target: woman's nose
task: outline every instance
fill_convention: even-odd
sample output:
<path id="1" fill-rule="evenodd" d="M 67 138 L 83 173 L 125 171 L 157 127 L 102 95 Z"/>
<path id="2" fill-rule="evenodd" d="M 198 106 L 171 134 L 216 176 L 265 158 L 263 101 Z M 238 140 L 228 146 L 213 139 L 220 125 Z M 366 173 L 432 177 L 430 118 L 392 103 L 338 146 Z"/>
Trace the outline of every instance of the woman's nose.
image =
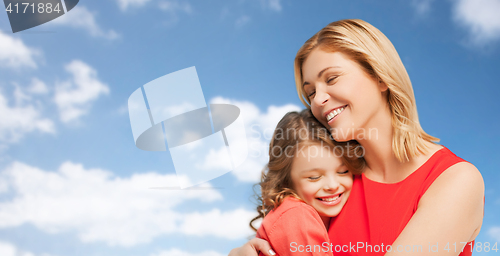
<path id="1" fill-rule="evenodd" d="M 314 98 L 315 104 L 317 104 L 319 106 L 325 105 L 328 101 L 330 97 L 328 93 L 325 92 L 327 91 L 320 89 L 322 88 L 317 88 L 316 92 L 315 92 L 316 94 Z M 319 85 L 318 87 L 320 87 Z"/>

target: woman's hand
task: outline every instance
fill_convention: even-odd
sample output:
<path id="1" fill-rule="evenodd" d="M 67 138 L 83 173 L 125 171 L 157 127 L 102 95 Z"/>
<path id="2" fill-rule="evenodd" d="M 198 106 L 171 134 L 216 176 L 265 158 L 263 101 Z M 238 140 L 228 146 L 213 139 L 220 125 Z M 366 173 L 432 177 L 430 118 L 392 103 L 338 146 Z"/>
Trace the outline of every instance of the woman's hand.
<path id="1" fill-rule="evenodd" d="M 258 238 L 253 238 L 241 247 L 237 248 L 234 249 L 230 251 L 229 256 L 258 256 L 259 252 L 260 252 L 267 256 L 272 256 L 276 253 L 272 250 L 270 245 L 266 240 Z"/>

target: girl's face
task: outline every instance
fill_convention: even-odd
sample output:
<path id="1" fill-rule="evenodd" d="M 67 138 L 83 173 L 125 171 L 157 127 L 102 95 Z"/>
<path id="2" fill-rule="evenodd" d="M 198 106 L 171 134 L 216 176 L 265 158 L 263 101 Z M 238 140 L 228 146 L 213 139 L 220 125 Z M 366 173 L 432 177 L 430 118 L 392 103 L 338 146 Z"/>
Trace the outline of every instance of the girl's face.
<path id="1" fill-rule="evenodd" d="M 311 110 L 315 117 L 324 125 L 331 128 L 333 137 L 337 141 L 345 141 L 358 139 L 361 132 L 369 134 L 369 128 L 373 127 L 377 127 L 377 121 L 382 119 L 376 117 L 385 112 L 380 110 L 387 107 L 386 98 L 383 93 L 387 90 L 386 84 L 381 83 L 367 74 L 358 64 L 350 59 L 344 54 L 340 52 L 326 52 L 316 47 L 310 54 L 304 62 L 302 68 L 302 73 L 304 82 L 303 87 L 311 102 Z"/>
<path id="2" fill-rule="evenodd" d="M 353 183 L 353 176 L 343 164 L 340 157 L 336 156 L 332 149 L 318 144 L 314 144 L 308 146 L 300 147 L 295 156 L 292 164 L 291 173 L 291 177 L 294 189 L 300 198 L 313 207 L 325 221 L 325 218 L 333 217 L 338 215 L 346 202 L 349 196 Z"/>

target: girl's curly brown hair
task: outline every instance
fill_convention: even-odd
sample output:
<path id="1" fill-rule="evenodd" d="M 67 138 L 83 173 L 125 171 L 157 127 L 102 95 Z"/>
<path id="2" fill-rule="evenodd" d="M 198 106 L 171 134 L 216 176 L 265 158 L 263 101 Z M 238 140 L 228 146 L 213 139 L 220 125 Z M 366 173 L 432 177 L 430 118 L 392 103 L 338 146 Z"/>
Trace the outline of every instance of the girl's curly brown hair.
<path id="1" fill-rule="evenodd" d="M 314 143 L 319 143 L 323 146 L 330 147 L 337 156 L 341 156 L 343 162 L 352 173 L 359 174 L 364 167 L 365 163 L 363 158 L 357 156 L 362 156 L 363 149 L 358 143 L 344 142 L 335 142 L 332 138 L 330 132 L 318 121 L 315 118 L 309 109 L 305 109 L 300 112 L 289 112 L 279 122 L 275 130 L 269 146 L 269 162 L 266 168 L 262 171 L 261 182 L 255 185 L 260 185 L 261 189 L 261 195 L 256 195 L 259 204 L 256 209 L 259 215 L 250 221 L 250 226 L 254 231 L 258 230 L 253 226 L 253 222 L 264 217 L 271 211 L 279 206 L 287 196 L 292 196 L 300 199 L 294 190 L 293 187 L 290 173 L 295 153 L 299 147 Z M 348 145 L 355 145 L 354 149 Z"/>

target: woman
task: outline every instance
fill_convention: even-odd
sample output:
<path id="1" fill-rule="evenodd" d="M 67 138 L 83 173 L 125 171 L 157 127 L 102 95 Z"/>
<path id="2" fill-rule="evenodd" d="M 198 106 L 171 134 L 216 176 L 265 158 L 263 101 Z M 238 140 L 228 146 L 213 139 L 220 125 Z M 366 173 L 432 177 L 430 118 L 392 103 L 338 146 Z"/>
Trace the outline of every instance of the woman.
<path id="1" fill-rule="evenodd" d="M 409 77 L 393 45 L 378 29 L 361 20 L 341 20 L 328 25 L 307 41 L 298 52 L 295 61 L 295 76 L 298 94 L 304 104 L 311 109 L 315 117 L 323 124 L 330 129 L 335 140 L 340 141 L 357 140 L 364 152 L 354 152 L 364 156 L 365 164 L 362 175 L 355 178 L 350 199 L 338 217 L 332 219 L 329 230 L 329 237 L 331 241 L 335 255 L 470 255 L 474 249 L 473 243 L 481 228 L 484 203 L 484 184 L 481 174 L 473 165 L 457 157 L 447 149 L 433 142 L 439 140 L 424 132 L 419 123 L 413 91 Z M 258 250 L 267 255 L 274 255 L 266 240 L 254 238 L 243 246 L 232 250 L 230 256 L 256 255 Z"/>

